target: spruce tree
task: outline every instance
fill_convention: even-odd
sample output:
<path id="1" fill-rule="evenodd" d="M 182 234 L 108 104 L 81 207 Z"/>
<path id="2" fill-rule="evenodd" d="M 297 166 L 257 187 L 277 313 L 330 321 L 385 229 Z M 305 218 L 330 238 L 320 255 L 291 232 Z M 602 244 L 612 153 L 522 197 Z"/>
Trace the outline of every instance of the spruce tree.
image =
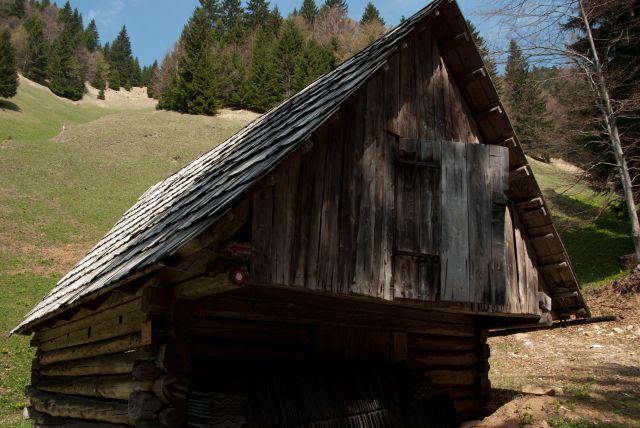
<path id="1" fill-rule="evenodd" d="M 32 16 L 25 22 L 24 26 L 27 31 L 26 64 L 25 74 L 28 78 L 43 85 L 47 77 L 47 58 L 48 48 L 43 31 L 42 23 L 37 17 Z"/>
<path id="2" fill-rule="evenodd" d="M 141 70 L 138 58 L 136 57 L 133 62 L 133 66 L 132 67 L 133 71 L 131 81 L 131 85 L 137 87 L 141 87 L 142 85 L 142 70 Z"/>
<path id="3" fill-rule="evenodd" d="M 243 105 L 248 108 L 260 112 L 265 112 L 282 100 L 282 93 L 281 78 L 275 63 L 273 51 L 270 37 L 263 31 L 259 30 L 253 55 L 252 62 L 244 89 L 244 94 Z"/>
<path id="4" fill-rule="evenodd" d="M 10 35 L 8 31 L 3 31 L 0 35 L 0 97 L 7 98 L 15 96 L 17 92 L 18 81 L 17 68 L 15 56 L 15 50 L 10 40 Z"/>
<path id="5" fill-rule="evenodd" d="M 259 27 L 264 28 L 270 15 L 269 4 L 268 0 L 249 0 L 245 10 L 245 25 L 250 29 L 255 29 Z"/>
<path id="6" fill-rule="evenodd" d="M 67 24 L 71 21 L 73 13 L 71 6 L 69 1 L 67 1 L 63 7 L 63 8 L 59 9 L 58 14 L 58 21 L 63 24 Z"/>
<path id="7" fill-rule="evenodd" d="M 467 24 L 471 32 L 472 37 L 476 44 L 489 74 L 498 93 L 502 94 L 502 84 L 501 79 L 498 73 L 496 64 L 489 51 L 485 40 L 471 21 L 467 20 Z"/>
<path id="8" fill-rule="evenodd" d="M 295 92 L 300 91 L 313 82 L 322 75 L 330 71 L 335 65 L 335 57 L 333 52 L 320 46 L 314 39 L 309 39 L 305 45 L 298 58 L 293 81 L 293 88 Z"/>
<path id="9" fill-rule="evenodd" d="M 14 2 L 10 7 L 8 12 L 9 16 L 13 16 L 21 19 L 25 16 L 26 12 L 25 0 L 14 0 Z"/>
<path id="10" fill-rule="evenodd" d="M 207 12 L 202 8 L 197 8 L 183 30 L 180 41 L 183 50 L 178 60 L 178 72 L 172 82 L 167 95 L 160 100 L 159 107 L 185 113 L 196 114 L 214 115 L 221 104 L 218 98 L 213 59 L 211 53 L 212 30 Z"/>
<path id="11" fill-rule="evenodd" d="M 73 35 L 69 27 L 65 25 L 65 29 L 60 34 L 54 44 L 49 61 L 49 87 L 52 92 L 59 96 L 74 100 L 78 100 L 82 98 L 84 91 L 84 86 L 79 66 L 74 56 L 74 52 L 72 43 L 73 39 Z"/>
<path id="12" fill-rule="evenodd" d="M 147 73 L 143 75 L 143 83 L 147 90 L 147 94 L 149 98 L 154 98 L 153 83 L 155 79 L 159 69 L 157 59 L 151 66 L 147 68 Z"/>
<path id="13" fill-rule="evenodd" d="M 381 18 L 379 10 L 376 8 L 372 2 L 368 2 L 363 13 L 360 23 L 363 25 L 371 23 L 378 22 L 383 25 L 385 24 L 384 20 Z"/>
<path id="14" fill-rule="evenodd" d="M 130 88 L 133 74 L 133 59 L 130 40 L 125 26 L 123 26 L 119 34 L 110 47 L 108 57 L 108 61 L 110 68 L 109 85 L 112 89 L 117 90 L 121 87 Z"/>
<path id="15" fill-rule="evenodd" d="M 274 58 L 281 78 L 281 83 L 284 93 L 284 97 L 287 98 L 291 96 L 293 92 L 293 83 L 296 67 L 296 63 L 304 45 L 304 39 L 302 34 L 295 24 L 291 21 L 287 20 L 275 47 L 275 54 Z"/>
<path id="16" fill-rule="evenodd" d="M 325 0 L 325 2 L 322 8 L 325 9 L 336 7 L 340 7 L 344 11 L 345 15 L 348 11 L 348 5 L 345 0 Z"/>
<path id="17" fill-rule="evenodd" d="M 264 28 L 267 33 L 277 37 L 280 31 L 283 21 L 282 15 L 281 15 L 278 7 L 277 4 L 269 14 Z"/>
<path id="18" fill-rule="evenodd" d="M 86 29 L 84 33 L 84 44 L 87 49 L 91 52 L 95 52 L 99 47 L 99 35 L 96 24 L 95 19 L 92 19 Z"/>
<path id="19" fill-rule="evenodd" d="M 95 89 L 102 90 L 106 89 L 106 84 L 107 66 L 104 61 L 98 61 L 96 65 L 96 69 L 93 77 L 90 83 Z"/>
<path id="20" fill-rule="evenodd" d="M 314 22 L 318 15 L 319 11 L 317 6 L 314 0 L 304 0 L 301 8 L 299 14 L 304 18 L 306 22 L 310 24 L 314 23 Z"/>
<path id="21" fill-rule="evenodd" d="M 222 23 L 226 32 L 229 33 L 233 31 L 242 21 L 242 6 L 239 0 L 223 0 L 220 12 L 222 16 Z"/>
<path id="22" fill-rule="evenodd" d="M 509 53 L 505 70 L 505 81 L 507 85 L 508 93 L 507 99 L 511 115 L 517 135 L 524 146 L 528 146 L 531 152 L 542 157 L 547 157 L 543 133 L 551 128 L 551 123 L 544 99 L 541 94 L 537 85 L 530 73 L 528 63 L 516 41 L 511 39 Z"/>

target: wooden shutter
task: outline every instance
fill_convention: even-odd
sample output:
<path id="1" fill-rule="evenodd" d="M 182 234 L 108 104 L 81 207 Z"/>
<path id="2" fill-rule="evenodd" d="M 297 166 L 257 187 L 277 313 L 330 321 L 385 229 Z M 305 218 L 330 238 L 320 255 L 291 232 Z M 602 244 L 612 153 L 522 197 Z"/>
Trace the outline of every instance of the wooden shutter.
<path id="1" fill-rule="evenodd" d="M 507 279 L 506 268 L 505 227 L 506 194 L 508 182 L 508 149 L 496 146 L 447 142 L 421 142 L 401 139 L 396 169 L 396 230 L 394 252 L 394 297 L 433 301 L 440 300 L 445 301 L 499 305 L 504 304 Z"/>

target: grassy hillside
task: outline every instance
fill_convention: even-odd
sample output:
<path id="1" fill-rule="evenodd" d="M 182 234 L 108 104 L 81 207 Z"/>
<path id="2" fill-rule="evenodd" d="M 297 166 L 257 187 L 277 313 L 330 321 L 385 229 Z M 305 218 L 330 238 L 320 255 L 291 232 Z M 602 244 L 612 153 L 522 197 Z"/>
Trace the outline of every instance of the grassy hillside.
<path id="1" fill-rule="evenodd" d="M 0 426 L 21 426 L 20 411 L 24 405 L 23 388 L 28 383 L 31 354 L 27 337 L 6 338 L 5 334 L 111 226 L 142 192 L 201 153 L 215 146 L 255 117 L 252 113 L 227 111 L 215 118 L 187 116 L 153 110 L 146 104 L 136 106 L 135 101 L 107 103 L 108 109 L 93 101 L 76 104 L 55 97 L 48 90 L 26 81 L 20 88 L 18 96 L 9 102 L 0 101 L 0 222 L 0 373 Z M 575 184 L 574 177 L 552 166 L 532 161 L 534 170 L 549 202 L 581 281 L 589 285 L 596 284 L 619 274 L 616 256 L 632 251 L 626 223 L 608 211 L 597 217 L 601 198 L 583 184 Z"/>
<path id="2" fill-rule="evenodd" d="M 107 109 L 84 102 L 78 105 L 54 96 L 46 89 L 28 82 L 20 86 L 18 96 L 0 106 L 0 228 L 0 363 L 0 426 L 20 426 L 20 411 L 24 405 L 23 388 L 28 383 L 31 354 L 26 337 L 7 338 L 6 334 L 36 302 L 44 296 L 61 276 L 107 231 L 147 188 L 233 134 L 257 115 L 245 112 L 224 112 L 216 118 L 187 116 L 148 109 L 123 110 Z M 60 132 L 63 122 L 66 130 Z"/>

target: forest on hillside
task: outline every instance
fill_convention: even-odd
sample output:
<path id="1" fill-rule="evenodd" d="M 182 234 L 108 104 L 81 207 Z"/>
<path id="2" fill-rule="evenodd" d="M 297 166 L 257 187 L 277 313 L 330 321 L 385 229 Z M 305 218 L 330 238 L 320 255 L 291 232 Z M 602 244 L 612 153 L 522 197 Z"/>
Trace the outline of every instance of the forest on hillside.
<path id="1" fill-rule="evenodd" d="M 18 71 L 30 79 L 47 86 L 57 95 L 76 100 L 84 95 L 84 82 L 90 82 L 104 97 L 104 88 L 129 89 L 133 86 L 147 86 L 149 96 L 158 99 L 158 108 L 192 114 L 214 115 L 221 107 L 240 108 L 261 112 L 269 110 L 372 43 L 389 30 L 375 5 L 370 2 L 357 20 L 350 16 L 347 0 L 304 0 L 286 17 L 266 0 L 248 0 L 245 5 L 239 0 L 200 0 L 171 51 L 160 62 L 142 67 L 133 55 L 126 28 L 111 42 L 101 42 L 95 20 L 84 25 L 82 15 L 67 2 L 61 8 L 47 0 L 0 0 L 0 97 L 10 97 L 15 94 Z M 545 162 L 554 157 L 569 159 L 587 171 L 586 179 L 603 191 L 624 194 L 624 187 L 620 179 L 619 159 L 615 156 L 603 110 L 602 89 L 598 86 L 594 72 L 594 51 L 602 60 L 601 69 L 615 121 L 631 180 L 631 192 L 637 197 L 636 174 L 640 166 L 638 143 L 640 139 L 640 0 L 580 1 L 589 17 L 587 28 L 571 0 L 557 2 L 568 7 L 562 17 L 540 14 L 545 5 L 535 0 L 516 2 L 504 1 L 503 13 L 511 21 L 525 26 L 535 18 L 569 41 L 553 45 L 540 53 L 540 46 L 516 32 L 506 51 L 499 55 L 492 51 L 470 21 L 469 27 L 527 154 Z M 559 52 L 572 52 L 559 62 L 549 59 Z M 621 213 L 629 212 L 629 206 L 619 202 Z M 595 35 L 593 47 L 589 43 L 588 34 Z M 497 61 L 503 63 L 498 73 Z"/>
<path id="2" fill-rule="evenodd" d="M 122 87 L 129 89 L 134 86 L 145 86 L 149 83 L 151 72 L 149 67 L 141 68 L 138 59 L 133 57 L 130 40 L 124 25 L 116 40 L 102 44 L 95 20 L 91 20 L 85 27 L 82 15 L 67 2 L 61 8 L 47 0 L 0 0 L 0 30 L 3 39 L 9 41 L 11 46 L 5 46 L 4 50 L 13 50 L 12 61 L 4 61 L 6 69 L 17 68 L 23 75 L 36 82 L 48 86 L 52 92 L 59 96 L 75 100 L 81 99 L 85 91 L 84 81 L 101 90 L 100 97 L 104 96 L 103 91 L 108 83 L 111 88 L 117 90 Z M 6 66 L 7 62 L 13 62 L 12 67 Z"/>

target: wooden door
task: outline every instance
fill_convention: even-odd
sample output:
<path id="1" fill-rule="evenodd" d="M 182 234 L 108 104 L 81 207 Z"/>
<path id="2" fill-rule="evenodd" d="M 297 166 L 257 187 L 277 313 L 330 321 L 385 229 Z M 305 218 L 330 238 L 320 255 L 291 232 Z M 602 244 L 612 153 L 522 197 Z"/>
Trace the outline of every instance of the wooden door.
<path id="1" fill-rule="evenodd" d="M 430 142 L 401 139 L 399 144 L 396 166 L 396 215 L 393 258 L 394 273 L 393 277 L 394 297 L 430 301 L 444 301 L 504 305 L 506 282 L 505 218 L 508 171 L 508 149 L 496 146 L 447 142 Z"/>

